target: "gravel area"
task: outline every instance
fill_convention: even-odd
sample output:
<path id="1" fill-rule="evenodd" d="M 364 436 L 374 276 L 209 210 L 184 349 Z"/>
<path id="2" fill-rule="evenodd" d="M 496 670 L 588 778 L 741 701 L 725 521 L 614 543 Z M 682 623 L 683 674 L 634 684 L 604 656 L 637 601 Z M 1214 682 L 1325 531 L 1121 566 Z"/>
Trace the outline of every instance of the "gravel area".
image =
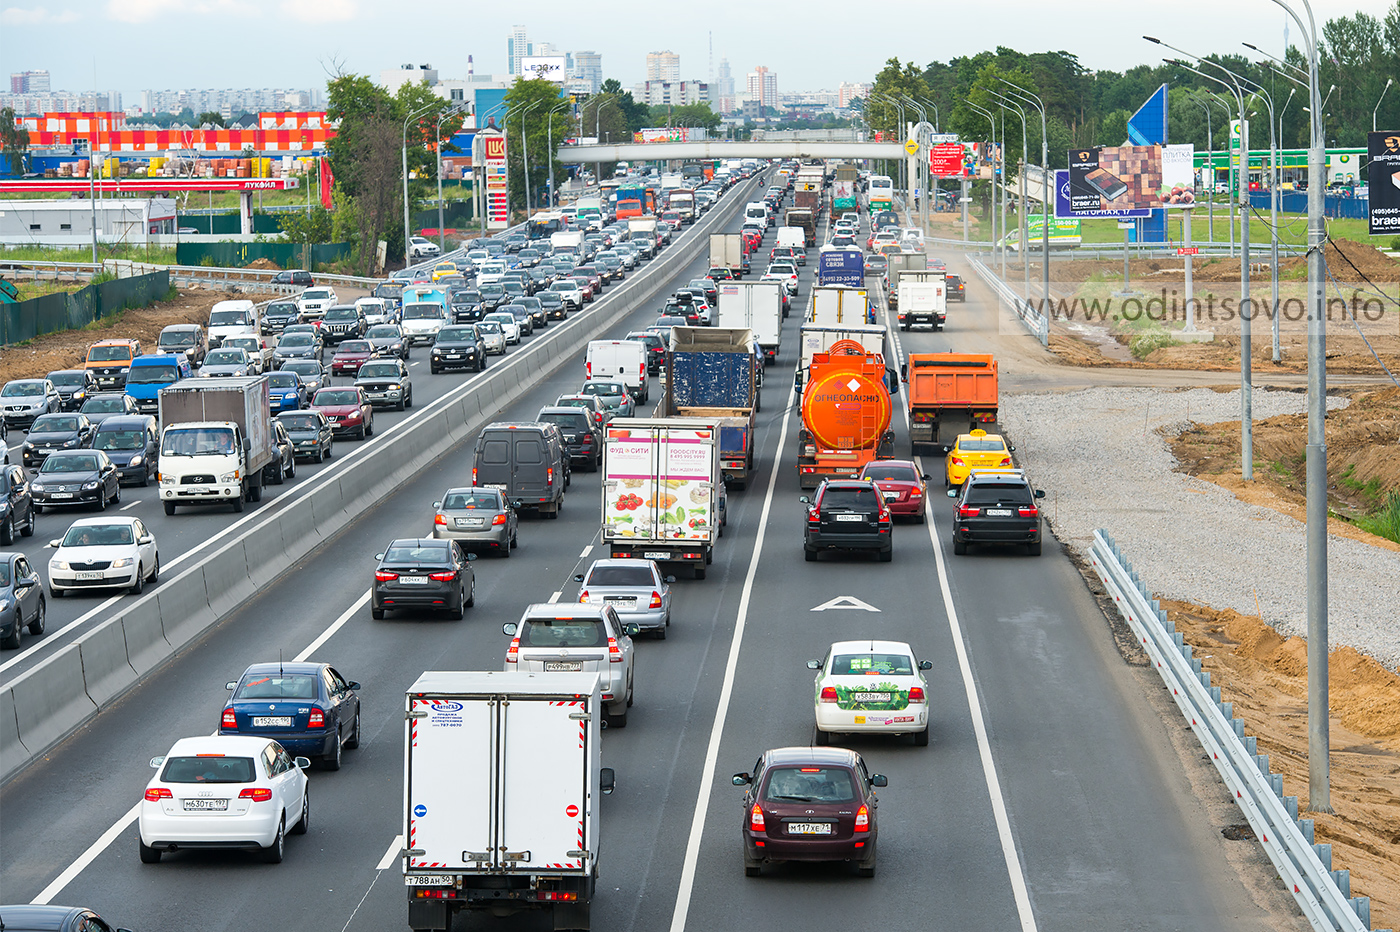
<path id="1" fill-rule="evenodd" d="M 1306 560 L 1304 524 L 1272 510 L 1243 503 L 1221 487 L 1174 471 L 1176 461 L 1158 431 L 1175 434 L 1191 425 L 1239 419 L 1240 395 L 1200 389 L 1182 391 L 1106 388 L 1064 393 L 1028 393 L 1003 396 L 1001 422 L 1032 482 L 1048 492 L 1044 505 L 1058 539 L 1082 554 L 1088 553 L 1094 529 L 1104 529 L 1114 537 L 1151 590 L 1164 597 L 1260 615 L 1282 635 L 1306 635 Z M 1331 535 L 1329 539 L 1329 634 L 1332 647 L 1347 645 L 1373 657 L 1393 670 L 1400 666 L 1400 625 L 1393 608 L 1400 600 L 1400 554 Z M 1306 396 L 1298 393 L 1254 391 L 1253 408 L 1256 419 L 1305 412 Z M 1329 408 L 1344 407 L 1350 400 L 1329 397 Z"/>

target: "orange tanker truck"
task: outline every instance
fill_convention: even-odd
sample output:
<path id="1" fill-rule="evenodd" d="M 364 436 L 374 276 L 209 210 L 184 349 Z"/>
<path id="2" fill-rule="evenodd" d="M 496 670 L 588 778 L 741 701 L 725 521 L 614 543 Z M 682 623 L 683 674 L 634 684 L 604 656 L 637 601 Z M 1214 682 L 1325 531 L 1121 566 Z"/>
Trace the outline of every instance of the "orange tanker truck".
<path id="1" fill-rule="evenodd" d="M 910 354 L 901 374 L 908 385 L 907 393 L 911 440 L 911 455 L 918 455 L 920 444 L 941 447 L 940 433 L 944 420 L 955 420 L 959 431 L 978 427 L 993 428 L 998 418 L 998 370 L 995 358 L 989 354 L 950 353 Z"/>
<path id="2" fill-rule="evenodd" d="M 815 488 L 826 478 L 854 478 L 867 462 L 893 455 L 894 435 L 890 428 L 892 416 L 892 395 L 898 392 L 898 379 L 886 367 L 882 354 L 867 351 L 855 340 L 839 340 L 827 352 L 814 354 L 806 373 L 801 402 L 802 428 L 799 433 L 798 467 L 801 489 Z"/>

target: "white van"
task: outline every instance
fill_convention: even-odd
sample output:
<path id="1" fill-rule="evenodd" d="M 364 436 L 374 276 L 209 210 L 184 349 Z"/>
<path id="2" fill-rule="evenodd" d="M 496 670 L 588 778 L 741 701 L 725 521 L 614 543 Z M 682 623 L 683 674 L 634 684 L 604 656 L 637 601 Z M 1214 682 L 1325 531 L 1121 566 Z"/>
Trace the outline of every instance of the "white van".
<path id="1" fill-rule="evenodd" d="M 763 230 L 767 230 L 769 223 L 769 216 L 767 206 L 761 202 L 752 202 L 746 205 L 744 217 L 746 223 L 752 222 L 758 224 Z"/>
<path id="2" fill-rule="evenodd" d="M 245 299 L 218 301 L 211 310 L 207 332 L 209 349 L 217 348 L 222 345 L 224 339 L 232 336 L 247 335 L 257 335 L 259 326 L 258 311 L 253 301 Z"/>
<path id="3" fill-rule="evenodd" d="M 793 247 L 805 254 L 806 250 L 805 231 L 803 227 L 789 226 L 784 226 L 778 228 L 776 247 Z"/>
<path id="4" fill-rule="evenodd" d="M 638 404 L 646 403 L 649 395 L 645 343 L 625 340 L 597 340 L 588 342 L 586 356 L 586 380 L 614 380 L 624 383 Z"/>

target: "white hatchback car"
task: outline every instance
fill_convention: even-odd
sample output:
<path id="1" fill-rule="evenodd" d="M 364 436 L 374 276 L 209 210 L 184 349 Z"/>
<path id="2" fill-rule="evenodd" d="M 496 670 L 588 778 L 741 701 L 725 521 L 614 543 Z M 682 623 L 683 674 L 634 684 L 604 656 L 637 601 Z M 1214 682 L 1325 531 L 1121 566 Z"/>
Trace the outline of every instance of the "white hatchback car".
<path id="1" fill-rule="evenodd" d="M 913 734 L 914 745 L 927 746 L 929 736 L 928 684 L 922 672 L 932 667 L 930 662 L 917 660 L 909 644 L 902 642 L 874 640 L 834 642 L 823 660 L 808 661 L 808 668 L 817 671 L 814 694 L 816 726 L 815 744 L 829 744 L 834 733 L 876 733 Z"/>
<path id="2" fill-rule="evenodd" d="M 497 311 L 486 314 L 483 320 L 496 322 L 502 330 L 506 344 L 519 344 L 521 340 L 521 329 L 513 314 L 502 311 Z"/>
<path id="3" fill-rule="evenodd" d="M 159 772 L 148 784 L 138 815 L 139 852 L 142 863 L 156 863 L 166 851 L 200 848 L 229 848 L 259 851 L 266 862 L 277 863 L 283 860 L 285 833 L 304 834 L 309 827 L 308 757 L 293 757 L 277 742 L 266 738 L 215 735 L 179 739 L 166 755 L 151 759 L 151 766 Z"/>
<path id="4" fill-rule="evenodd" d="M 134 594 L 139 594 L 147 582 L 158 583 L 160 569 L 158 547 L 154 536 L 139 517 L 94 517 L 81 519 L 72 524 L 62 539 L 51 540 L 48 546 L 57 550 L 49 562 L 49 582 L 51 595 L 57 599 L 70 590 L 100 588 L 127 588 Z"/>

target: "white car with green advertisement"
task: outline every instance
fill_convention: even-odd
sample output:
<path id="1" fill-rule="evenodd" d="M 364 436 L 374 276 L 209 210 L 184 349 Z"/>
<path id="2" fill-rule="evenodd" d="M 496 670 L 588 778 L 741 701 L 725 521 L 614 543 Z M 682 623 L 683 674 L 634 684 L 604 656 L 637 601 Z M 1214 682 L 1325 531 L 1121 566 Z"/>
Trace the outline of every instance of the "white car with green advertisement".
<path id="1" fill-rule="evenodd" d="M 915 746 L 927 746 L 929 737 L 929 687 L 922 671 L 932 668 L 930 661 L 918 661 L 908 643 L 879 640 L 853 640 L 833 643 L 823 659 L 808 661 L 808 668 L 816 671 L 814 698 L 816 729 L 815 744 L 831 744 L 833 735 L 882 733 L 893 734 L 912 734 Z"/>

